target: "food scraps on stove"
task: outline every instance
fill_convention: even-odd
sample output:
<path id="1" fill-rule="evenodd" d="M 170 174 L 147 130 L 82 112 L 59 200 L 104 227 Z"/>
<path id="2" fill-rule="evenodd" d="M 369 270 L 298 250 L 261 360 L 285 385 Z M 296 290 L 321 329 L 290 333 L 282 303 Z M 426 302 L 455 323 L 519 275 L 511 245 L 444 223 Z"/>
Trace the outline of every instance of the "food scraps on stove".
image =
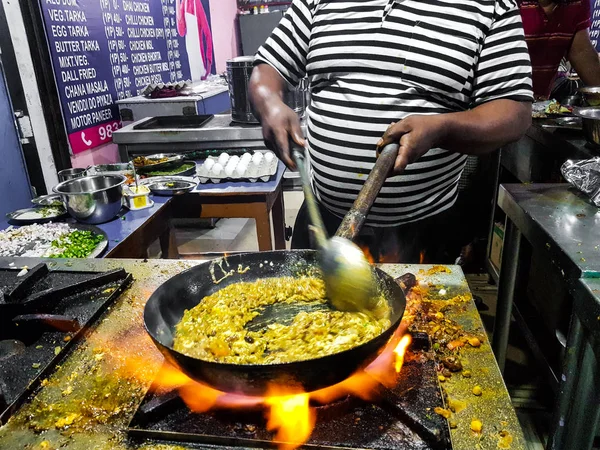
<path id="1" fill-rule="evenodd" d="M 483 429 L 483 425 L 481 421 L 477 419 L 475 419 L 471 421 L 471 430 L 476 433 L 481 433 L 482 429 Z"/>

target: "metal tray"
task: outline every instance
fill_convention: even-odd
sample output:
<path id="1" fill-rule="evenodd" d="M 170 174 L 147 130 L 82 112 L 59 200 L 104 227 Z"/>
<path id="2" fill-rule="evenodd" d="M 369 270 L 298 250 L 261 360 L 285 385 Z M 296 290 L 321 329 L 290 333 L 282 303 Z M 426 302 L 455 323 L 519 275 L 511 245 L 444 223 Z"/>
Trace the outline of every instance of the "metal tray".
<path id="1" fill-rule="evenodd" d="M 108 249 L 108 237 L 106 233 L 101 229 L 97 226 L 79 223 L 72 223 L 74 224 L 69 224 L 71 228 L 84 231 L 90 231 L 95 234 L 103 236 L 103 239 L 91 253 L 87 257 L 88 259 L 101 257 Z"/>
<path id="2" fill-rule="evenodd" d="M 150 173 L 155 171 L 150 171 L 144 176 L 148 177 L 145 179 L 151 179 L 157 177 L 164 177 L 187 176 L 192 176 L 196 175 L 196 162 L 187 160 L 180 165 L 182 166 L 188 164 L 194 164 L 194 166 L 180 172 L 169 174 L 150 175 Z M 157 171 L 160 172 L 160 170 Z"/>
<path id="3" fill-rule="evenodd" d="M 61 221 L 69 216 L 65 208 L 63 207 L 36 206 L 36 207 L 20 209 L 7 214 L 6 217 L 9 224 L 14 225 L 21 225 L 42 224 L 52 222 Z M 57 214 L 52 214 L 47 216 L 43 216 L 40 211 L 48 209 L 55 209 Z M 36 218 L 19 218 L 26 214 L 37 214 L 40 216 Z"/>
<path id="4" fill-rule="evenodd" d="M 161 196 L 172 196 L 179 195 L 187 193 L 191 191 L 197 186 L 196 182 L 183 181 L 177 180 L 162 179 L 162 180 L 151 183 L 147 185 L 153 194 Z"/>
<path id="5" fill-rule="evenodd" d="M 573 116 L 557 118 L 548 123 L 542 124 L 542 128 L 549 129 L 579 130 L 580 132 L 582 129 L 582 122 L 580 118 Z"/>
<path id="6" fill-rule="evenodd" d="M 98 174 L 103 173 L 111 173 L 115 172 L 117 173 L 128 172 L 132 172 L 132 163 L 116 163 L 114 164 L 107 164 L 95 165 L 90 168 L 90 172 Z"/>
<path id="7" fill-rule="evenodd" d="M 214 116 L 212 115 L 202 115 L 186 116 L 180 115 L 178 116 L 164 116 L 154 117 L 138 125 L 133 126 L 135 130 L 153 130 L 174 129 L 179 129 L 183 128 L 187 129 L 194 128 L 200 128 Z"/>
<path id="8" fill-rule="evenodd" d="M 51 194 L 47 195 L 43 195 L 36 198 L 32 199 L 32 203 L 39 206 L 59 206 L 64 205 L 61 195 L 57 194 Z"/>
<path id="9" fill-rule="evenodd" d="M 153 160 L 159 160 L 164 158 L 168 158 L 168 160 L 163 162 L 147 165 L 141 166 L 135 165 L 136 171 L 140 173 L 144 173 L 171 168 L 175 168 L 181 166 L 184 160 L 184 155 L 164 154 L 154 154 L 145 156 L 146 159 Z"/>

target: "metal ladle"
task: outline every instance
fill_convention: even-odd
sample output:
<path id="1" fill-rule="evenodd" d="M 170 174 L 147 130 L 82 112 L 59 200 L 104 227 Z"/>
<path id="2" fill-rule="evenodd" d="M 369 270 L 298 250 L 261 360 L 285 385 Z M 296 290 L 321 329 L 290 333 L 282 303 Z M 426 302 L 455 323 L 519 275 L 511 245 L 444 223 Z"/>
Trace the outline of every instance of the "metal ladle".
<path id="1" fill-rule="evenodd" d="M 329 301 L 336 309 L 344 311 L 367 311 L 375 308 L 377 286 L 374 273 L 363 252 L 351 239 L 357 235 L 393 164 L 398 151 L 398 145 L 392 144 L 384 149 L 352 208 L 346 216 L 335 236 L 329 240 L 312 190 L 304 156 L 304 149 L 296 144 L 292 144 L 292 154 L 301 177 L 309 218 L 312 224 L 317 245 L 320 252 L 319 256 L 321 268 Z"/>
<path id="2" fill-rule="evenodd" d="M 136 192 L 134 193 L 138 194 L 139 193 L 139 189 L 137 173 L 135 167 L 134 161 L 132 160 L 130 161 L 132 168 L 133 174 L 136 190 Z"/>

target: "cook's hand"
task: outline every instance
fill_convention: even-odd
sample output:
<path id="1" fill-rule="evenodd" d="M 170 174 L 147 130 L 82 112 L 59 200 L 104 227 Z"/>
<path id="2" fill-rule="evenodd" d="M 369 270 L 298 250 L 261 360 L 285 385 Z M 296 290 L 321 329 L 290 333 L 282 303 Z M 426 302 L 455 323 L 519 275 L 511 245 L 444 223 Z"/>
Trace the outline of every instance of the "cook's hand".
<path id="1" fill-rule="evenodd" d="M 280 159 L 291 169 L 295 169 L 297 167 L 290 156 L 290 138 L 300 146 L 305 147 L 305 142 L 302 131 L 299 117 L 291 108 L 281 101 L 268 106 L 262 116 L 262 128 L 264 141 L 267 147 L 277 153 Z"/>
<path id="2" fill-rule="evenodd" d="M 391 124 L 377 144 L 377 151 L 379 151 L 388 144 L 398 142 L 400 147 L 394 166 L 392 174 L 397 175 L 403 172 L 407 165 L 416 161 L 423 155 L 432 148 L 439 147 L 446 132 L 446 121 L 443 114 L 436 115 L 417 115 L 409 116 L 398 122 Z"/>

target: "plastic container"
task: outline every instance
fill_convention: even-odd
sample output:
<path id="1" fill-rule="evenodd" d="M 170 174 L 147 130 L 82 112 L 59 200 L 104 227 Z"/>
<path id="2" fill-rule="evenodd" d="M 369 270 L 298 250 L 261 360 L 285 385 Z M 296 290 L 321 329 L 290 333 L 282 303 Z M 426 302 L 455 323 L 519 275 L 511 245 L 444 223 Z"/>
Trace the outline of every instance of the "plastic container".
<path id="1" fill-rule="evenodd" d="M 279 161 L 272 152 L 255 151 L 250 158 L 245 154 L 232 165 L 228 174 L 218 162 L 218 158 L 210 155 L 202 164 L 197 166 L 197 175 L 201 184 L 209 182 L 216 183 L 231 181 L 243 181 L 258 182 L 256 181 L 268 182 L 272 176 L 276 174 Z M 237 169 L 241 164 L 243 169 L 241 174 Z M 215 167 L 219 168 L 215 172 Z"/>
<path id="2" fill-rule="evenodd" d="M 139 210 L 149 208 L 153 206 L 154 202 L 149 198 L 150 190 L 147 186 L 140 185 L 137 189 L 136 186 L 131 186 L 128 188 L 124 189 L 124 194 L 126 201 L 127 207 L 131 210 Z"/>

